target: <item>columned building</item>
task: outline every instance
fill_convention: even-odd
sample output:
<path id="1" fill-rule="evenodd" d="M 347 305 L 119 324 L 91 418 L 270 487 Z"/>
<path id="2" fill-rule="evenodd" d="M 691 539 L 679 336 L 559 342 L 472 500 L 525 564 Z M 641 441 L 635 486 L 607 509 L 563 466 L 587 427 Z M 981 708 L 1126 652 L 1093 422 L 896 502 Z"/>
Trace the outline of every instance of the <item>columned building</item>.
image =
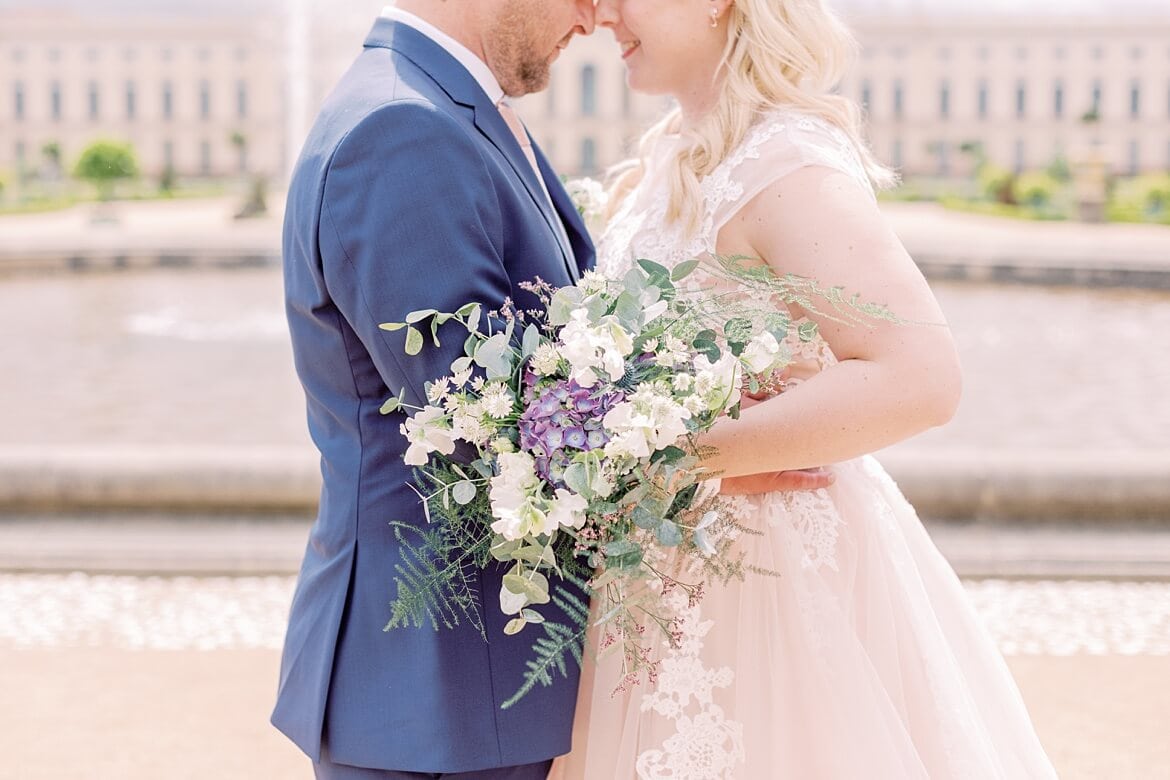
<path id="1" fill-rule="evenodd" d="M 0 172 L 41 170 L 45 144 L 59 144 L 67 165 L 93 138 L 108 136 L 132 141 L 149 176 L 171 168 L 181 176 L 230 176 L 245 171 L 285 177 L 320 102 L 355 56 L 383 0 L 0 0 Z M 1119 175 L 1170 169 L 1170 3 L 1165 0 L 987 0 L 973 7 L 964 0 L 840 0 L 835 3 L 855 29 L 863 49 L 856 68 L 839 88 L 866 106 L 870 141 L 879 156 L 911 177 L 967 175 L 978 151 L 1002 167 L 1018 170 L 1042 168 L 1093 146 Z M 630 154 L 638 135 L 667 109 L 666 99 L 631 93 L 612 33 L 600 29 L 590 38 L 577 38 L 556 62 L 549 90 L 519 100 L 518 111 L 558 169 L 567 175 L 597 174 Z"/>
<path id="2" fill-rule="evenodd" d="M 272 55 L 282 28 L 258 16 L 182 16 L 89 14 L 62 10 L 0 11 L 0 170 L 30 173 L 50 164 L 41 151 L 48 145 L 56 145 L 67 168 L 95 138 L 108 138 L 132 143 L 145 175 L 156 178 L 169 168 L 180 176 L 233 176 L 248 173 L 283 173 L 284 83 L 282 63 Z"/>

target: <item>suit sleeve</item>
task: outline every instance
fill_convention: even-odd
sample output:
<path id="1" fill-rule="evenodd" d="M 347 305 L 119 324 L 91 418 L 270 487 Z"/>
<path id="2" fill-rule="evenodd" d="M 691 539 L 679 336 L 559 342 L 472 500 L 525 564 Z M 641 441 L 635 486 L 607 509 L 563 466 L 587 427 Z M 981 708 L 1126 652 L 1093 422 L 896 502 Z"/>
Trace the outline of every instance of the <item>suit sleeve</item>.
<path id="1" fill-rule="evenodd" d="M 379 323 L 401 322 L 410 311 L 429 308 L 448 313 L 473 300 L 485 305 L 485 312 L 499 307 L 512 289 L 501 258 L 502 226 L 495 190 L 477 140 L 453 118 L 429 104 L 411 101 L 386 104 L 362 119 L 338 146 L 327 171 L 323 197 L 320 237 L 324 276 L 330 295 L 370 355 L 391 394 L 405 390 L 408 403 L 425 404 L 424 382 L 449 373 L 450 363 L 461 354 L 467 331 L 457 324 L 446 324 L 439 332 L 442 348 L 433 348 L 427 324 L 426 345 L 418 357 L 404 354 L 405 331 L 381 331 Z"/>

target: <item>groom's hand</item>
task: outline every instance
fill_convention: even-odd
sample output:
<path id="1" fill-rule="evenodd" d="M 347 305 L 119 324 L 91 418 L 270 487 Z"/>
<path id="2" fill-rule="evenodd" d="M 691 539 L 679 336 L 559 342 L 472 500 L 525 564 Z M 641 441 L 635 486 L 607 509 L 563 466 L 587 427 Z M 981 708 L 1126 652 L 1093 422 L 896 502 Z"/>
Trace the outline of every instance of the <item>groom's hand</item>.
<path id="1" fill-rule="evenodd" d="M 782 491 L 802 491 L 815 490 L 831 486 L 835 481 L 834 473 L 822 468 L 766 473 L 725 479 L 721 481 L 720 493 L 724 495 L 754 495 L 764 493 Z"/>

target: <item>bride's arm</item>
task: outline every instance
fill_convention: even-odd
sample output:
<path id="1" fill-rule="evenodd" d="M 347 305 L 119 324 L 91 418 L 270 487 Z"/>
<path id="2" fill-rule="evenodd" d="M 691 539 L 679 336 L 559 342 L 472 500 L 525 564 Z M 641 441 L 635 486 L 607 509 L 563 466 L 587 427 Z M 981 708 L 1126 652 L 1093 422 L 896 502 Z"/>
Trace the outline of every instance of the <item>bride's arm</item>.
<path id="1" fill-rule="evenodd" d="M 810 467 L 846 460 L 881 448 L 948 421 L 954 414 L 962 388 L 957 354 L 942 312 L 923 277 L 867 193 L 847 175 L 822 167 L 808 167 L 783 178 L 756 196 L 721 232 L 721 243 L 750 247 L 753 254 L 766 260 L 778 274 L 791 273 L 817 280 L 823 287 L 842 286 L 848 295 L 859 293 L 864 301 L 886 304 L 900 319 L 935 325 L 884 323 L 845 325 L 810 314 L 840 362 L 771 400 L 746 410 L 739 419 L 722 421 L 702 441 L 719 450 L 706 464 L 726 477 Z"/>

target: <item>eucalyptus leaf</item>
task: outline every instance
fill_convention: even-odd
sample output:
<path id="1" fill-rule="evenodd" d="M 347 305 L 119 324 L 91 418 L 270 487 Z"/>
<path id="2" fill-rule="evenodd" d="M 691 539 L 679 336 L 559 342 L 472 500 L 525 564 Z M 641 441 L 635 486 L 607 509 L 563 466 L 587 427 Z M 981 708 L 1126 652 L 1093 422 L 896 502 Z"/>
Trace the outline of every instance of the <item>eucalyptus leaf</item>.
<path id="1" fill-rule="evenodd" d="M 423 334 L 415 327 L 410 326 L 407 329 L 407 333 L 405 345 L 405 353 L 412 356 L 418 355 L 421 351 L 424 343 Z"/>
<path id="2" fill-rule="evenodd" d="M 637 263 L 650 277 L 652 283 L 657 285 L 659 280 L 665 280 L 669 281 L 671 274 L 666 267 L 652 261 L 645 259 L 639 259 Z"/>
<path id="3" fill-rule="evenodd" d="M 660 543 L 666 547 L 675 547 L 682 543 L 683 537 L 682 532 L 678 525 L 671 521 L 667 520 L 657 527 L 657 537 Z"/>
<path id="4" fill-rule="evenodd" d="M 681 281 L 691 274 L 699 265 L 699 261 L 694 259 L 678 264 L 671 272 L 670 277 L 673 282 L 677 282 Z"/>
<path id="5" fill-rule="evenodd" d="M 521 617 L 514 618 L 507 623 L 504 629 L 504 634 L 510 636 L 515 635 L 522 631 L 529 621 L 528 621 Z"/>
<path id="6" fill-rule="evenodd" d="M 420 322 L 433 315 L 438 314 L 438 311 L 434 309 L 423 309 L 408 313 L 405 319 L 405 322 L 412 325 Z"/>
<path id="7" fill-rule="evenodd" d="M 392 413 L 398 410 L 401 406 L 400 400 L 396 397 L 392 397 L 383 404 L 380 409 L 380 413 L 384 415 Z"/>
<path id="8" fill-rule="evenodd" d="M 521 617 L 530 623 L 535 624 L 545 623 L 545 619 L 542 615 L 534 610 L 528 609 L 524 609 L 521 613 Z"/>
<path id="9" fill-rule="evenodd" d="M 400 330 L 408 326 L 403 322 L 396 322 L 394 323 L 384 323 L 379 325 L 379 328 L 383 330 L 392 332 Z"/>
<path id="10" fill-rule="evenodd" d="M 818 325 L 814 322 L 802 322 L 798 328 L 799 339 L 804 342 L 808 342 L 812 340 L 817 336 L 818 330 Z"/>
<path id="11" fill-rule="evenodd" d="M 538 326 L 531 324 L 525 329 L 522 340 L 522 357 L 526 358 L 535 353 L 540 343 L 540 332 Z"/>
<path id="12" fill-rule="evenodd" d="M 475 485 L 466 479 L 455 484 L 451 490 L 453 498 L 459 505 L 464 506 L 468 505 L 475 499 L 477 492 Z"/>

